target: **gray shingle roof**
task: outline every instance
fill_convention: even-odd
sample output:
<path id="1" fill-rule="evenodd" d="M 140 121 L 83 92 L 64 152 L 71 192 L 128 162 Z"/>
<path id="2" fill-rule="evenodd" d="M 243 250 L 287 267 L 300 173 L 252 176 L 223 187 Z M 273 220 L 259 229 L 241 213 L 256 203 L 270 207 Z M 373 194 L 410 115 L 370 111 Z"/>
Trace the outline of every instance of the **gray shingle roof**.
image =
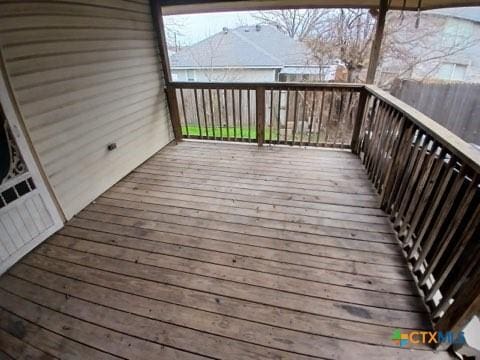
<path id="1" fill-rule="evenodd" d="M 272 26 L 263 25 L 258 28 L 254 26 L 243 26 L 223 32 L 218 33 L 191 46 L 183 49 L 171 56 L 171 67 L 223 67 L 228 66 L 237 67 L 275 67 L 307 65 L 313 63 L 310 59 L 311 54 L 305 45 L 287 36 Z"/>

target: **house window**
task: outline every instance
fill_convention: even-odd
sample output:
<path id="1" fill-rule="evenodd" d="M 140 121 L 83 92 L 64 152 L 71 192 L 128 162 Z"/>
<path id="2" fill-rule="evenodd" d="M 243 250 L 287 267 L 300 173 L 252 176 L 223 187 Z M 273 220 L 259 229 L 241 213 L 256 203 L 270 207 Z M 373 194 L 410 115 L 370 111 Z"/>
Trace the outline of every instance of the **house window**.
<path id="1" fill-rule="evenodd" d="M 186 72 L 187 77 L 187 81 L 191 81 L 191 82 L 195 81 L 195 70 L 191 69 L 188 69 Z"/>
<path id="2" fill-rule="evenodd" d="M 467 65 L 454 63 L 442 63 L 439 68 L 438 73 L 438 78 L 444 80 L 462 81 L 465 80 Z"/>

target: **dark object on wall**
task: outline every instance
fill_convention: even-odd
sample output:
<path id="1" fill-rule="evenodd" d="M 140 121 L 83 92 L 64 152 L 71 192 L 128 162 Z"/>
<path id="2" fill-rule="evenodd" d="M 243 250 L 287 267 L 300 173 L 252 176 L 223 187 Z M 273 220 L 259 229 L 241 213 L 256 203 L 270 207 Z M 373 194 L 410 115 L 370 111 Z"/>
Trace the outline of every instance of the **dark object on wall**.
<path id="1" fill-rule="evenodd" d="M 2 109 L 0 107 L 0 184 L 1 184 L 8 180 L 26 172 L 27 168 L 21 156 L 13 135 L 9 127 Z"/>
<path id="2" fill-rule="evenodd" d="M 6 177 L 9 172 L 10 166 L 10 155 L 5 123 L 6 123 L 2 113 L 0 113 L 0 184 L 2 181 Z"/>
<path id="3" fill-rule="evenodd" d="M 463 139 L 467 142 L 480 145 L 480 84 L 459 83 L 455 82 L 429 83 L 424 83 L 405 79 L 399 80 L 397 79 L 394 83 L 390 92 L 396 97 L 422 112 Z"/>

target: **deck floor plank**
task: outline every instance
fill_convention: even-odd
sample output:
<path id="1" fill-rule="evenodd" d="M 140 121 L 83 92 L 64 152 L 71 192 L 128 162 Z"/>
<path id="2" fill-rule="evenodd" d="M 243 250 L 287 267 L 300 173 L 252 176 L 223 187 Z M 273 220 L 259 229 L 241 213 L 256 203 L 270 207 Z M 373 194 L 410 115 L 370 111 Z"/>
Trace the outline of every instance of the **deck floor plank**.
<path id="1" fill-rule="evenodd" d="M 358 159 L 348 151 L 276 147 L 187 141 L 164 148 L 82 211 L 61 230 L 24 258 L 0 278 L 0 354 L 12 358 L 42 358 L 220 359 L 449 359 L 447 352 L 435 352 L 423 345 L 397 347 L 390 338 L 394 329 L 408 330 L 429 329 L 427 315 L 404 261 L 387 218 L 378 206 L 378 199 Z M 13 323 L 22 328 L 21 334 L 11 331 Z"/>

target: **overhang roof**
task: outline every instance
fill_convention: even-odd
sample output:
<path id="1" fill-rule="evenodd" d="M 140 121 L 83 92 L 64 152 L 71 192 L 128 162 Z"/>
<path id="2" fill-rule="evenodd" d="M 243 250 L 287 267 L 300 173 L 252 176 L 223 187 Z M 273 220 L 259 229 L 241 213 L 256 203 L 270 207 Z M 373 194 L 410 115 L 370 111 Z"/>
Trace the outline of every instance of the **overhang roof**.
<path id="1" fill-rule="evenodd" d="M 163 14 L 167 15 L 210 12 L 252 10 L 261 10 L 291 8 L 378 8 L 380 0 L 278 0 L 230 0 L 226 1 L 212 0 L 161 0 Z M 390 9 L 417 10 L 421 3 L 421 10 L 426 10 L 439 8 L 452 7 L 480 6 L 480 0 L 390 0 Z"/>

